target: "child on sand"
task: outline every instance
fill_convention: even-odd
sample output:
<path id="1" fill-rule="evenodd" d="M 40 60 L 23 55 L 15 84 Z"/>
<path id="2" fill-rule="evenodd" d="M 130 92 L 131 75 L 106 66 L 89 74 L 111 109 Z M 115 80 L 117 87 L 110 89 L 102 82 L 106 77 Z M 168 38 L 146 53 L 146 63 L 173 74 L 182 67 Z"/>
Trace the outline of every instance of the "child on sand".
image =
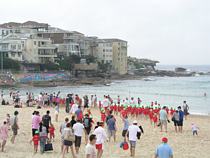
<path id="1" fill-rule="evenodd" d="M 30 144 L 33 140 L 34 148 L 34 153 L 37 153 L 38 149 L 39 139 L 39 131 L 37 131 L 39 130 L 35 131 L 35 134 L 30 142 Z"/>
<path id="2" fill-rule="evenodd" d="M 8 128 L 6 120 L 5 122 L 4 120 L 3 125 L 0 126 L 0 141 L 1 139 L 0 144 L 1 152 L 4 152 L 4 148 L 6 144 L 8 136 Z"/>
<path id="3" fill-rule="evenodd" d="M 193 123 L 192 122 L 191 127 L 193 135 L 194 137 L 194 135 L 198 135 L 199 126 L 198 128 L 197 125 Z"/>
<path id="4" fill-rule="evenodd" d="M 157 126 L 158 118 L 157 114 L 155 113 L 154 112 L 153 119 L 154 127 L 156 127 Z"/>
<path id="5" fill-rule="evenodd" d="M 50 140 L 51 142 L 52 138 L 54 141 L 55 135 L 55 128 L 53 124 L 51 123 L 49 128 Z"/>

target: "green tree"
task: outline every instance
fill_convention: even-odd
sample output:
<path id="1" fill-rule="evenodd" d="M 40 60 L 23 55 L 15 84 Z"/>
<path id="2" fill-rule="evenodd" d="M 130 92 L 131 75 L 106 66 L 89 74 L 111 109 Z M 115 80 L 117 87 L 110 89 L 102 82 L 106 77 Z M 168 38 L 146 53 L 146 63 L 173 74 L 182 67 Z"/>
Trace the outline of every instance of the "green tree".
<path id="1" fill-rule="evenodd" d="M 8 69 L 17 71 L 20 70 L 21 65 L 19 61 L 13 60 L 9 58 L 5 57 L 3 59 L 3 69 Z M 0 56 L 0 66 L 2 64 L 1 61 L 2 61 Z"/>
<path id="2" fill-rule="evenodd" d="M 59 65 L 51 62 L 44 64 L 42 64 L 40 68 L 42 70 L 40 71 L 47 70 L 54 71 L 59 70 Z"/>
<path id="3" fill-rule="evenodd" d="M 108 63 L 98 62 L 98 66 L 100 70 L 104 73 L 106 73 L 110 71 L 111 67 L 112 66 Z"/>
<path id="4" fill-rule="evenodd" d="M 92 63 L 96 63 L 96 57 L 95 57 L 91 55 L 89 55 L 85 56 L 85 57 L 87 64 Z"/>
<path id="5" fill-rule="evenodd" d="M 80 58 L 81 60 L 80 56 L 75 55 L 71 55 L 71 56 L 66 57 L 62 60 L 61 60 L 58 62 L 61 69 L 66 70 L 72 71 L 74 67 L 74 64 L 76 64 L 80 63 Z"/>

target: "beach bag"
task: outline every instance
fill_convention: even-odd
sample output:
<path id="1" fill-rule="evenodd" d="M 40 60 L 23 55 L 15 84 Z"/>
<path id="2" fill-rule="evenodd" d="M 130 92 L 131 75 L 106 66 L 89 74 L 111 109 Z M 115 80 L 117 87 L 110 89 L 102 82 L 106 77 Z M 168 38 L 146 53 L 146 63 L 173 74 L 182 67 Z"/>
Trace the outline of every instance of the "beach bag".
<path id="1" fill-rule="evenodd" d="M 69 129 L 71 130 L 65 131 L 64 136 L 64 140 L 70 141 L 74 142 L 75 140 L 75 136 L 72 130 L 73 129 Z"/>
<path id="2" fill-rule="evenodd" d="M 127 142 L 124 142 L 123 146 L 123 150 L 128 150 L 129 148 L 129 146 Z"/>
<path id="3" fill-rule="evenodd" d="M 53 147 L 52 143 L 48 142 L 49 143 L 45 144 L 45 151 L 53 151 Z"/>
<path id="4" fill-rule="evenodd" d="M 175 121 L 175 117 L 173 115 L 172 119 L 173 123 Z"/>

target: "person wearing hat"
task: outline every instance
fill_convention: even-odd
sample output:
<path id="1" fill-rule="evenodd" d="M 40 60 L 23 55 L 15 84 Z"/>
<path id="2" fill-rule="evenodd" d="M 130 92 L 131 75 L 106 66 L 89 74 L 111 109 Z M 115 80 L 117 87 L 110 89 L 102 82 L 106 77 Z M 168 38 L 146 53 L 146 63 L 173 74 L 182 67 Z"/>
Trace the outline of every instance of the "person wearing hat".
<path id="1" fill-rule="evenodd" d="M 30 140 L 30 144 L 33 140 L 34 148 L 34 153 L 37 153 L 38 149 L 39 139 L 39 131 L 37 130 L 33 132 L 35 133 L 34 134 L 31 141 Z"/>
<path id="2" fill-rule="evenodd" d="M 19 126 L 18 123 L 18 117 L 17 117 L 19 113 L 17 112 L 19 111 L 15 111 L 14 114 L 14 116 L 11 121 L 11 125 L 13 133 L 13 135 L 11 139 L 12 144 L 14 144 L 16 136 L 18 133 Z"/>
<path id="3" fill-rule="evenodd" d="M 131 157 L 135 157 L 135 152 L 137 137 L 137 133 L 140 132 L 141 132 L 139 127 L 137 126 L 138 122 L 135 120 L 134 119 L 132 126 L 131 124 L 128 128 L 128 132 L 127 130 L 126 136 L 128 133 L 128 137 L 130 144 L 130 151 Z"/>
<path id="4" fill-rule="evenodd" d="M 173 152 L 171 147 L 167 144 L 168 140 L 166 137 L 163 137 L 162 140 L 162 144 L 160 144 L 157 148 L 155 152 L 155 157 L 153 158 L 173 158 Z"/>

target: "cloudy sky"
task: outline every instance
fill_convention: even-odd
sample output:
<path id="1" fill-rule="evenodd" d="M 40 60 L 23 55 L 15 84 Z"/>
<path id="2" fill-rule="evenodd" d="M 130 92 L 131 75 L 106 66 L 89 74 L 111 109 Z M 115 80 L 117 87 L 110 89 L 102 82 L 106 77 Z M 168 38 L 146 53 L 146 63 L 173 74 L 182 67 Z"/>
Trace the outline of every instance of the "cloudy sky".
<path id="1" fill-rule="evenodd" d="M 22 22 L 31 20 L 48 23 L 52 26 L 54 26 L 69 30 L 77 30 L 89 36 L 98 36 L 102 38 L 109 38 L 114 37 L 123 39 L 128 41 L 128 53 L 130 56 L 134 56 L 142 58 L 148 58 L 158 60 L 163 64 L 210 64 L 210 0 L 0 0 L 0 23 L 9 22 L 9 21 Z"/>

